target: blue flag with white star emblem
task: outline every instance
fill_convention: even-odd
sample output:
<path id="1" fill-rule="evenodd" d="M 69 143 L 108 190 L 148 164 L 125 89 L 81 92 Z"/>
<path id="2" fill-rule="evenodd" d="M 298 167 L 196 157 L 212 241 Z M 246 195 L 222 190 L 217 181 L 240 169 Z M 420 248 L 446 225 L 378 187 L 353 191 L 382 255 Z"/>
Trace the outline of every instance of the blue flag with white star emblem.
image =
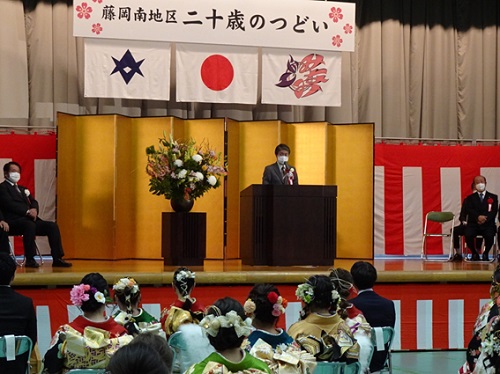
<path id="1" fill-rule="evenodd" d="M 84 92 L 85 97 L 142 99 L 153 100 L 169 100 L 170 86 L 170 43 L 121 40 L 99 39 L 85 39 L 85 69 Z"/>

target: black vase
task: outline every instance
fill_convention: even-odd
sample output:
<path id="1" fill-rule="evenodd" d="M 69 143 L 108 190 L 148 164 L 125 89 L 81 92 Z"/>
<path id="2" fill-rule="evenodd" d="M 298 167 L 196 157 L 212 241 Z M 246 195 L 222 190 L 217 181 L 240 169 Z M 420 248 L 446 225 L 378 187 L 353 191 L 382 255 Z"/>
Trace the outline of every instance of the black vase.
<path id="1" fill-rule="evenodd" d="M 185 212 L 190 212 L 193 207 L 194 203 L 194 200 L 187 200 L 182 197 L 183 198 L 173 198 L 170 200 L 170 204 L 173 210 L 178 213 Z"/>

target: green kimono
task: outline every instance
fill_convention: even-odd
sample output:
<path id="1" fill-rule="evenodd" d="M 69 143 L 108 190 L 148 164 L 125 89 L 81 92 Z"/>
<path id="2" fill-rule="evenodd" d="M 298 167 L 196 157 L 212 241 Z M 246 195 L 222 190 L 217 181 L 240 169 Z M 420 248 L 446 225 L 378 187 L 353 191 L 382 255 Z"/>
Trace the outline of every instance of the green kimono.
<path id="1" fill-rule="evenodd" d="M 270 374 L 270 371 L 266 363 L 242 350 L 244 356 L 242 360 L 238 362 L 233 362 L 228 360 L 220 354 L 216 352 L 211 354 L 201 362 L 190 367 L 186 372 L 186 374 L 194 374 L 211 373 L 215 374 L 220 373 L 227 373 L 227 371 L 234 373 L 238 372 Z"/>

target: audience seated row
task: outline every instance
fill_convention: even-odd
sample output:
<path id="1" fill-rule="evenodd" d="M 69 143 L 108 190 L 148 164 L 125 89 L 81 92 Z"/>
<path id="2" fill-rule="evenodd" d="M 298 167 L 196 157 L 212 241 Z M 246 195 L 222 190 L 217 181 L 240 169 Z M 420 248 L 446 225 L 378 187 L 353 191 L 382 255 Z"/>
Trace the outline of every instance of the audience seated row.
<path id="1" fill-rule="evenodd" d="M 71 302 L 82 310 L 82 314 L 73 321 L 59 327 L 44 358 L 44 373 L 61 373 L 71 369 L 106 369 L 108 373 L 157 373 L 185 372 L 189 374 L 242 372 L 265 373 L 313 373 L 319 361 L 336 362 L 340 365 L 355 363 L 354 369 L 361 366 L 361 373 L 373 372 L 379 366 L 375 358 L 370 362 L 373 351 L 370 338 L 371 326 L 387 324 L 394 328 L 394 303 L 375 294 L 372 288 L 376 278 L 376 271 L 370 263 L 360 262 L 353 266 L 352 274 L 343 269 L 333 269 L 330 275 L 315 275 L 297 287 L 296 296 L 303 304 L 300 320 L 292 325 L 288 332 L 278 327 L 280 318 L 285 312 L 287 300 L 282 297 L 277 287 L 270 284 L 257 284 L 251 290 L 244 305 L 228 297 L 215 301 L 207 310 L 191 295 L 195 285 L 195 273 L 186 268 L 177 268 L 172 284 L 179 299 L 162 312 L 161 324 L 140 307 L 141 294 L 139 286 L 134 279 L 126 277 L 119 279 L 113 286 L 113 299 L 120 310 L 110 318 L 106 316 L 105 305 L 112 300 L 106 280 L 98 273 L 87 274 L 70 292 Z M 9 285 L 16 268 L 14 260 L 7 255 L 1 258 L 1 270 L 11 268 L 11 276 L 3 282 Z M 27 318 L 24 328 L 14 331 L 1 331 L 5 333 L 28 334 L 30 324 L 37 324 Z M 25 298 L 31 305 L 24 307 L 34 315 L 31 299 Z M 388 319 L 378 320 L 380 309 Z M 358 286 L 359 292 L 356 296 L 354 284 Z M 36 343 L 36 334 L 30 338 Z M 10 272 L 2 271 L 0 277 Z"/>

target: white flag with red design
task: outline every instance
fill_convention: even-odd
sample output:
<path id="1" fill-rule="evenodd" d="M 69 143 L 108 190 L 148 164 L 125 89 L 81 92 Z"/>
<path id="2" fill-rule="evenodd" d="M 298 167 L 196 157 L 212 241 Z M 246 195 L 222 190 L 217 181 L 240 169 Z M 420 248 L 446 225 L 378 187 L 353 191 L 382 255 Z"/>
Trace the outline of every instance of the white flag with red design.
<path id="1" fill-rule="evenodd" d="M 214 45 L 182 44 L 176 44 L 176 101 L 181 102 L 202 102 L 225 103 L 256 104 L 257 100 L 258 68 L 258 48 Z"/>
<path id="2" fill-rule="evenodd" d="M 169 100 L 170 90 L 170 43 L 139 41 L 86 38 L 84 42 L 85 50 L 85 66 L 84 93 L 85 97 L 145 99 L 154 100 Z"/>
<path id="3" fill-rule="evenodd" d="M 302 50 L 270 49 L 263 49 L 262 54 L 262 103 L 271 104 L 317 106 L 341 106 L 341 52 L 314 52 Z"/>

